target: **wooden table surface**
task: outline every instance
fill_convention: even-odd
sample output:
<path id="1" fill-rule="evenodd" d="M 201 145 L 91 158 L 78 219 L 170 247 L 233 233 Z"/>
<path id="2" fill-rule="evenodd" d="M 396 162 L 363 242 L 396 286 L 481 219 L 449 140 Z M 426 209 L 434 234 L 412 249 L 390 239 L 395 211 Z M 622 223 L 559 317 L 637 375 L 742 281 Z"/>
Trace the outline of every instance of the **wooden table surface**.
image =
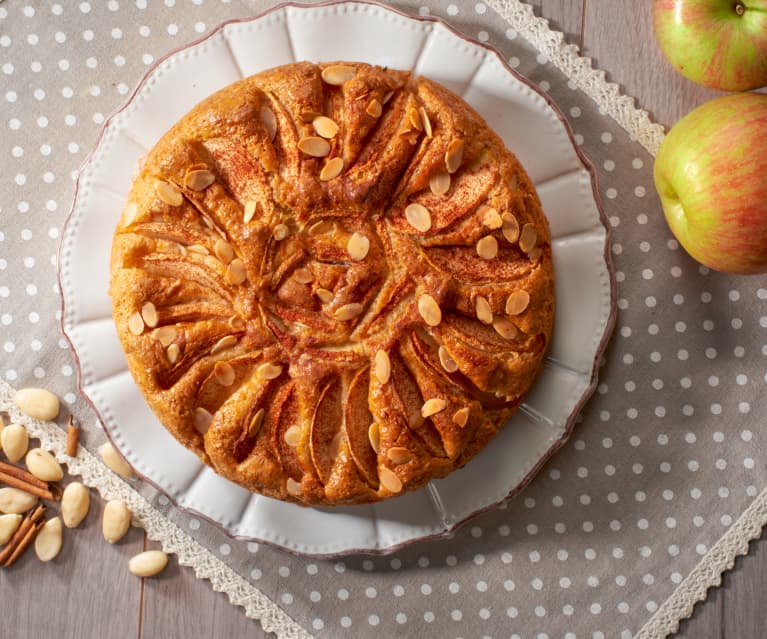
<path id="1" fill-rule="evenodd" d="M 134 528 L 117 547 L 107 547 L 100 535 L 101 502 L 95 498 L 87 520 L 76 534 L 68 534 L 63 552 L 53 565 L 41 565 L 30 552 L 14 568 L 0 572 L 0 609 L 3 614 L 0 635 L 34 639 L 50 635 L 59 639 L 80 638 L 193 639 L 199 637 L 258 638 L 267 636 L 257 623 L 246 618 L 241 608 L 230 605 L 224 595 L 213 592 L 208 582 L 197 580 L 190 569 L 181 568 L 173 561 L 160 578 L 141 580 L 127 573 L 127 559 L 148 546 L 142 530 Z M 627 93 L 636 97 L 639 106 L 650 111 L 654 119 L 668 127 L 697 105 L 716 94 L 700 88 L 675 73 L 661 55 L 652 37 L 651 0 L 533 0 L 536 10 L 575 43 Z M 722 587 L 710 593 L 708 600 L 696 607 L 693 617 L 683 623 L 678 636 L 697 639 L 753 639 L 764 636 L 767 625 L 767 607 L 762 603 L 767 591 L 767 535 L 752 545 L 750 555 L 737 561 L 735 570 L 725 575 Z"/>

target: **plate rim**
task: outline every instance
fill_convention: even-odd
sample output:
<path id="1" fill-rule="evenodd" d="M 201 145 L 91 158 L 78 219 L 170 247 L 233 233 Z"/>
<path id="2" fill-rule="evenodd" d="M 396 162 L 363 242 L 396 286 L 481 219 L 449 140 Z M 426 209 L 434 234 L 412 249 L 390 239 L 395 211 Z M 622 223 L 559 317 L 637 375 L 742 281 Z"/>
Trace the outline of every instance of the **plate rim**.
<path id="1" fill-rule="evenodd" d="M 484 506 L 453 522 L 436 532 L 412 537 L 391 545 L 359 548 L 347 548 L 333 552 L 309 552 L 258 537 L 232 533 L 229 527 L 192 507 L 182 505 L 153 479 L 133 469 L 135 476 L 150 485 L 169 500 L 174 507 L 183 512 L 205 520 L 234 540 L 256 542 L 296 556 L 320 559 L 332 559 L 355 555 L 389 555 L 418 542 L 427 542 L 448 538 L 458 529 L 516 496 L 526 488 L 549 460 L 569 440 L 579 413 L 596 391 L 601 359 L 613 334 L 617 316 L 617 285 L 611 251 L 612 230 L 599 193 L 597 171 L 576 140 L 571 125 L 555 101 L 534 83 L 511 67 L 499 50 L 490 44 L 464 34 L 438 16 L 413 15 L 377 0 L 325 0 L 317 3 L 307 4 L 292 0 L 288 0 L 248 17 L 234 18 L 222 21 L 200 36 L 168 51 L 152 63 L 145 71 L 125 100 L 106 117 L 90 150 L 78 168 L 73 187 L 72 202 L 63 224 L 56 254 L 57 277 L 60 293 L 60 315 L 59 326 L 73 356 L 77 390 L 99 419 L 106 439 L 122 454 L 107 426 L 102 412 L 85 389 L 80 356 L 68 331 L 67 310 L 62 262 L 66 245 L 71 233 L 84 177 L 114 120 L 130 106 L 158 68 L 178 53 L 198 46 L 220 33 L 229 25 L 254 22 L 286 9 L 308 10 L 346 5 L 368 7 L 387 11 L 407 20 L 440 25 L 456 37 L 495 56 L 505 72 L 543 99 L 561 124 L 582 167 L 588 172 L 592 195 L 605 236 L 602 256 L 607 270 L 609 289 L 608 311 L 601 337 L 596 347 L 588 382 L 566 420 L 561 434 L 539 458 L 526 475 L 500 499 Z"/>

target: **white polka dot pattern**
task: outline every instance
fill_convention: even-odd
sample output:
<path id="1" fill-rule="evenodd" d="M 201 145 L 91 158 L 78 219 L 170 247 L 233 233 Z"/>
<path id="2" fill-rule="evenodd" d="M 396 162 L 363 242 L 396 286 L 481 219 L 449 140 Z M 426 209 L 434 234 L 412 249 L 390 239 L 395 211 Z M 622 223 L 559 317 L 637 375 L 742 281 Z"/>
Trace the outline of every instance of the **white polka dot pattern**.
<path id="1" fill-rule="evenodd" d="M 767 484 L 759 453 L 767 444 L 756 424 L 761 422 L 767 350 L 767 290 L 756 280 L 728 278 L 693 264 L 665 228 L 651 181 L 652 159 L 570 83 L 566 82 L 483 2 L 437 3 L 403 6 L 415 14 L 445 17 L 472 38 L 498 46 L 509 66 L 534 79 L 560 106 L 574 129 L 575 139 L 595 165 L 613 235 L 611 249 L 616 271 L 618 314 L 616 331 L 601 368 L 598 392 L 583 411 L 573 437 L 520 498 L 471 522 L 445 541 L 419 544 L 388 557 L 354 557 L 331 561 L 309 561 L 252 542 L 233 540 L 205 521 L 175 509 L 165 495 L 157 495 L 153 503 L 224 561 L 266 593 L 317 637 L 429 636 L 594 637 L 632 637 Z M 109 113 L 122 102 L 150 63 L 222 21 L 265 8 L 263 1 L 241 6 L 210 0 L 151 3 L 140 0 L 110 0 L 106 2 L 4 3 L 0 8 L 0 127 L 3 131 L 0 218 L 0 322 L 2 326 L 0 376 L 16 386 L 34 383 L 54 389 L 77 416 L 91 415 L 76 390 L 75 363 L 57 329 L 60 313 L 54 254 L 71 198 L 72 179 Z"/>

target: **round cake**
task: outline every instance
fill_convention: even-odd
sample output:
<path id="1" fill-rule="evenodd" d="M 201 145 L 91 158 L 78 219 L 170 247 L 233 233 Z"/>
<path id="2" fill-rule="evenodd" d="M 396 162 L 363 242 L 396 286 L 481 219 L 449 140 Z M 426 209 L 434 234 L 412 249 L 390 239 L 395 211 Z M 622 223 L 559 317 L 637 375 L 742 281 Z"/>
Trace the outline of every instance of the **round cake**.
<path id="1" fill-rule="evenodd" d="M 110 290 L 115 323 L 134 380 L 164 427 L 219 474 L 255 492 L 300 504 L 329 505 L 373 502 L 413 490 L 466 464 L 502 428 L 534 380 L 551 337 L 554 308 L 554 286 L 549 229 L 534 187 L 518 160 L 472 108 L 440 84 L 407 72 L 341 61 L 327 64 L 296 63 L 267 71 L 227 86 L 193 108 L 149 152 L 136 176 L 113 241 Z"/>

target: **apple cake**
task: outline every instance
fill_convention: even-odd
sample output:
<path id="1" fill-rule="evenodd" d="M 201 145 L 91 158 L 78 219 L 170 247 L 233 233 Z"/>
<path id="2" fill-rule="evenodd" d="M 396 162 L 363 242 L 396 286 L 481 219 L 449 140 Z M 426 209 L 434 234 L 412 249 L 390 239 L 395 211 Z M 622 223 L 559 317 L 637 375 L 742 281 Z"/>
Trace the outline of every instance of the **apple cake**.
<path id="1" fill-rule="evenodd" d="M 113 240 L 110 290 L 115 324 L 134 380 L 164 427 L 219 474 L 253 491 L 279 499 L 310 505 L 365 504 L 417 488 L 466 464 L 502 428 L 537 375 L 553 329 L 554 285 L 549 228 L 534 188 L 522 165 L 474 110 L 442 85 L 408 72 L 345 62 L 324 64 L 298 63 L 269 70 L 232 84 L 201 102 L 171 128 L 147 155 L 134 180 Z"/>

